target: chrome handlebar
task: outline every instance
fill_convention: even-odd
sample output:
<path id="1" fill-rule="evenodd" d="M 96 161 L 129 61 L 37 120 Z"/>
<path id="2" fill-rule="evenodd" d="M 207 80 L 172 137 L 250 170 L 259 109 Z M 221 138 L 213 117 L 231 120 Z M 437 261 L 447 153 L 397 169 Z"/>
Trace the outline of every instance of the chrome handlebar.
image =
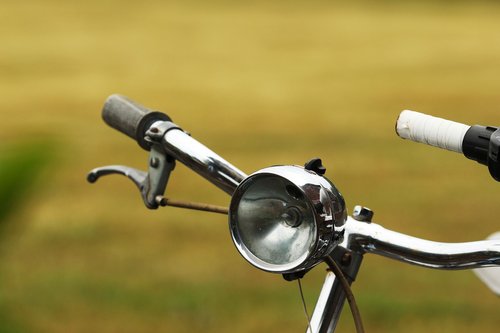
<path id="1" fill-rule="evenodd" d="M 160 142 L 162 146 L 168 154 L 194 171 L 231 196 L 240 182 L 247 177 L 247 175 L 218 155 L 180 129 L 167 130 L 163 134 L 161 129 L 164 125 L 164 122 L 157 122 L 152 126 L 148 132 L 156 131 L 155 128 L 159 129 L 158 133 L 162 138 Z"/>
<path id="2" fill-rule="evenodd" d="M 377 224 L 369 222 L 363 222 L 350 217 L 347 219 L 344 241 L 341 246 L 353 251 L 364 253 L 372 253 L 403 262 L 429 268 L 450 270 L 459 269 L 468 269 L 491 266 L 500 265 L 500 241 L 495 240 L 455 243 L 434 242 L 410 236 L 386 229 Z M 155 122 L 146 133 L 154 141 L 161 138 L 160 142 L 166 153 L 185 165 L 230 195 L 232 194 L 237 186 L 247 175 L 187 134 L 178 128 L 169 129 L 165 122 Z"/>
<path id="3" fill-rule="evenodd" d="M 361 222 L 349 216 L 346 226 L 344 241 L 341 246 L 354 251 L 365 253 L 372 253 L 400 261 L 429 268 L 453 270 L 454 269 L 467 269 L 498 265 L 500 264 L 500 241 L 495 240 L 457 243 L 447 243 L 430 241 L 413 237 L 386 229 L 377 224 L 369 222 Z M 182 163 L 219 188 L 231 195 L 242 180 L 246 178 L 246 174 L 193 138 L 181 129 L 167 121 L 159 121 L 152 124 L 146 133 L 148 142 L 158 142 L 167 154 Z"/>
<path id="4" fill-rule="evenodd" d="M 492 240 L 458 243 L 447 243 L 430 241 L 413 237 L 386 229 L 376 223 L 365 223 L 349 218 L 346 225 L 346 231 L 345 242 L 341 245 L 347 248 L 365 253 L 372 253 L 403 262 L 429 268 L 448 270 L 468 269 L 500 265 L 500 240 Z"/>

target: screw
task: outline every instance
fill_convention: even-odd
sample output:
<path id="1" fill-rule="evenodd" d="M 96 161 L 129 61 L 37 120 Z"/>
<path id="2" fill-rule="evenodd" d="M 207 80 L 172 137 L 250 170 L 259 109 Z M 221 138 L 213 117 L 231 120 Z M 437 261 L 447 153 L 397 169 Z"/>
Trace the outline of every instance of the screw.
<path id="1" fill-rule="evenodd" d="M 353 214 L 353 218 L 358 221 L 370 223 L 372 220 L 374 213 L 371 209 L 358 205 L 354 207 Z"/>
<path id="2" fill-rule="evenodd" d="M 159 131 L 160 130 L 156 127 L 151 127 L 149 131 L 154 134 L 158 133 Z"/>
<path id="3" fill-rule="evenodd" d="M 167 205 L 167 199 L 164 197 L 160 195 L 159 195 L 155 197 L 155 201 L 158 205 L 163 207 Z"/>
<path id="4" fill-rule="evenodd" d="M 349 266 L 351 264 L 352 260 L 352 254 L 350 252 L 346 252 L 341 258 L 340 262 L 342 266 Z"/>
<path id="5" fill-rule="evenodd" d="M 317 202 L 314 206 L 315 209 L 318 214 L 323 214 L 324 212 L 324 207 L 322 203 L 321 202 Z"/>
<path id="6" fill-rule="evenodd" d="M 160 163 L 159 159 L 155 157 L 156 158 L 151 158 L 150 162 L 150 166 L 153 168 L 157 168 L 160 164 Z"/>

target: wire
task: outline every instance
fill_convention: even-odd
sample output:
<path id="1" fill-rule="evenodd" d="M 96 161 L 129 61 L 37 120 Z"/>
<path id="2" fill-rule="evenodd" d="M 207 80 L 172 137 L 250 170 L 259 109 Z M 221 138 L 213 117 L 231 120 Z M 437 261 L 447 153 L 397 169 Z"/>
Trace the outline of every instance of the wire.
<path id="1" fill-rule="evenodd" d="M 365 333 L 364 328 L 362 322 L 361 316 L 351 288 L 349 283 L 347 279 L 335 261 L 331 258 L 327 256 L 324 260 L 335 275 L 339 280 L 343 288 L 351 310 L 357 333 Z"/>
<path id="2" fill-rule="evenodd" d="M 159 197 L 157 200 L 160 206 L 169 206 L 188 209 L 205 211 L 217 213 L 227 215 L 228 213 L 228 208 L 226 207 L 218 206 L 209 204 L 193 202 L 188 202 L 176 200 L 168 199 L 170 198 Z"/>
<path id="3" fill-rule="evenodd" d="M 312 331 L 310 323 L 310 317 L 307 310 L 307 306 L 305 300 L 301 282 L 301 278 L 297 279 L 301 298 L 305 315 L 307 319 L 308 327 L 307 331 L 308 333 L 312 333 Z"/>

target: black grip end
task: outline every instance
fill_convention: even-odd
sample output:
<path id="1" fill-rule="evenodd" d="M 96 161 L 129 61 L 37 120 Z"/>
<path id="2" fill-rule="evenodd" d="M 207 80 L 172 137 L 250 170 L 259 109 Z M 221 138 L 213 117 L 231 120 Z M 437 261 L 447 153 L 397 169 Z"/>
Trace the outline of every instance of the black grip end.
<path id="1" fill-rule="evenodd" d="M 481 164 L 488 166 L 490 174 L 495 180 L 500 182 L 500 128 L 498 127 L 474 125 L 466 132 L 462 146 L 464 156 Z"/>
<path id="2" fill-rule="evenodd" d="M 150 145 L 145 139 L 145 132 L 147 131 L 151 124 L 157 121 L 172 121 L 166 114 L 151 110 L 133 101 L 122 95 L 114 94 L 107 98 L 102 111 L 102 117 L 106 124 L 130 137 L 138 142 L 141 147 L 149 151 Z"/>
<path id="3" fill-rule="evenodd" d="M 494 132 L 493 132 L 490 138 L 489 154 L 488 161 L 488 166 L 490 173 L 495 180 L 500 182 L 500 129 L 498 129 Z"/>

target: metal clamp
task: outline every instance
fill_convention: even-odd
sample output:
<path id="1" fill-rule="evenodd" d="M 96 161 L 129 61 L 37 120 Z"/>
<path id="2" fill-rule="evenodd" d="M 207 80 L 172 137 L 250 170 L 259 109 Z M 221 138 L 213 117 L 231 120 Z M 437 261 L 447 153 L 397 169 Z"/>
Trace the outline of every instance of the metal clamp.
<path id="1" fill-rule="evenodd" d="M 101 177 L 106 175 L 115 174 L 126 176 L 136 185 L 147 208 L 152 209 L 156 209 L 164 203 L 164 194 L 171 171 L 175 168 L 175 159 L 169 156 L 159 144 L 154 144 L 150 151 L 148 173 L 131 167 L 119 165 L 111 165 L 93 169 L 88 174 L 87 179 L 90 183 L 94 183 Z"/>

